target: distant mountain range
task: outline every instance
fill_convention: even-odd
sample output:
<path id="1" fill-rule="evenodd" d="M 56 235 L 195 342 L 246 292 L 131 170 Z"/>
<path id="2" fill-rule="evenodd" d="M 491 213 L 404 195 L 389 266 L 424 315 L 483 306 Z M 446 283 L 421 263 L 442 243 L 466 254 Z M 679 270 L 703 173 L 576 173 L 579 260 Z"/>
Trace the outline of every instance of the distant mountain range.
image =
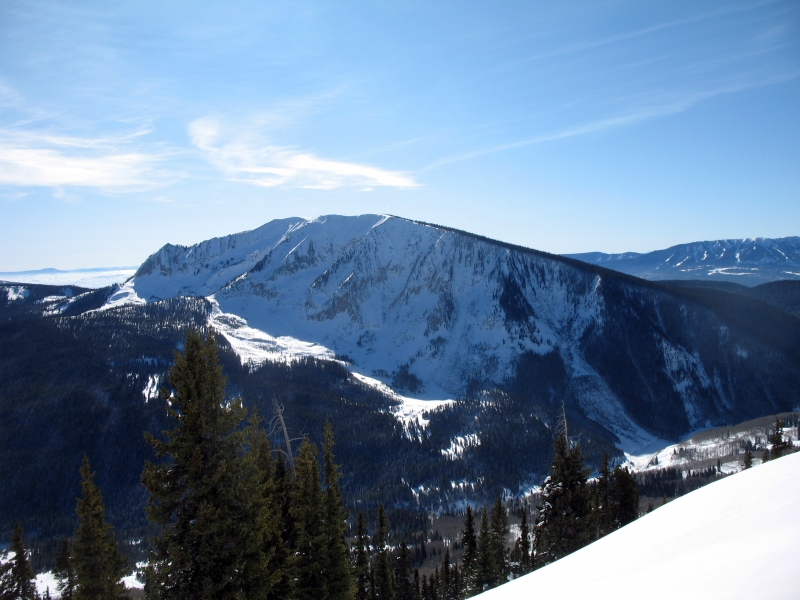
<path id="1" fill-rule="evenodd" d="M 0 491 L 0 531 L 18 519 L 39 524 L 44 513 L 51 533 L 70 530 L 81 455 L 87 451 L 108 493 L 111 516 L 130 532 L 142 524 L 139 472 L 149 452 L 140 432 L 163 430 L 164 412 L 157 395 L 186 327 L 217 331 L 229 391 L 269 416 L 274 398 L 284 404 L 290 429 L 318 441 L 326 418 L 333 424 L 345 498 L 350 506 L 374 506 L 378 500 L 399 510 L 454 508 L 539 484 L 548 466 L 553 429 L 563 406 L 590 464 L 597 465 L 605 452 L 621 461 L 622 451 L 662 446 L 697 428 L 735 423 L 800 407 L 800 321 L 780 304 L 793 301 L 795 291 L 758 286 L 760 298 L 707 285 L 651 282 L 581 261 L 500 242 L 446 227 L 383 215 L 281 219 L 248 231 L 187 246 L 166 245 L 149 257 L 126 283 L 94 291 L 68 286 L 0 285 L 0 457 L 0 480 L 12 482 Z M 23 474 L 14 469 L 15 464 L 29 465 Z"/>
<path id="2" fill-rule="evenodd" d="M 800 236 L 780 238 L 754 238 L 708 241 L 677 245 L 666 249 L 643 254 L 632 252 L 613 254 L 594 252 L 564 255 L 579 260 L 650 280 L 676 280 L 727 281 L 749 286 L 780 280 L 800 280 Z"/>

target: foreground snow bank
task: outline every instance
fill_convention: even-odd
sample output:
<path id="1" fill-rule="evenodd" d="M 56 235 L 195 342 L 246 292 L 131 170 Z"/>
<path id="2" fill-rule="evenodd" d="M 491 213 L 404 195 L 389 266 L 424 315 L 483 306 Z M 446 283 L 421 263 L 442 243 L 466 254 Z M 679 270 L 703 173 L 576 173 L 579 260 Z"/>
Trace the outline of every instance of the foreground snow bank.
<path id="1" fill-rule="evenodd" d="M 800 513 L 797 508 L 800 495 L 800 452 L 726 478 L 679 498 L 570 556 L 533 573 L 480 595 L 483 600 L 527 600 L 531 598 L 645 598 L 649 600 L 683 598 L 748 598 L 795 599 L 800 597 L 800 583 L 796 570 L 800 560 Z"/>

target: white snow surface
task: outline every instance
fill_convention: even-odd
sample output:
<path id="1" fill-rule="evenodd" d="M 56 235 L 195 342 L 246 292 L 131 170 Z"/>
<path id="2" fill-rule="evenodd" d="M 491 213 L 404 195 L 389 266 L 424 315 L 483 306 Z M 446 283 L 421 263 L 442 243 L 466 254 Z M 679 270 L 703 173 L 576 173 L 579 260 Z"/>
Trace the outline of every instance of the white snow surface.
<path id="1" fill-rule="evenodd" d="M 388 395 L 400 403 L 390 411 L 406 430 L 413 425 L 423 430 L 428 426 L 429 420 L 424 417 L 425 413 L 453 403 L 452 399 L 435 400 L 437 399 L 422 400 L 401 395 L 394 391 L 389 386 L 377 379 L 352 371 L 352 375 L 359 381 Z"/>
<path id="2" fill-rule="evenodd" d="M 650 600 L 685 598 L 722 598 L 741 599 L 766 598 L 787 600 L 800 598 L 796 568 L 800 561 L 800 517 L 797 510 L 797 500 L 800 495 L 800 453 L 795 453 L 725 478 L 675 500 L 600 540 L 544 568 L 478 596 L 484 600 L 527 600 L 531 598 L 646 598 Z"/>
<path id="3" fill-rule="evenodd" d="M 135 289 L 133 280 L 130 280 L 121 285 L 118 290 L 111 295 L 103 306 L 97 310 L 102 311 L 116 308 L 127 305 L 136 304 L 146 304 L 145 300 L 138 296 Z"/>
<path id="4" fill-rule="evenodd" d="M 35 584 L 38 592 L 42 597 L 49 590 L 51 598 L 58 598 L 60 596 L 57 590 L 58 581 L 52 571 L 41 573 L 36 575 Z"/>

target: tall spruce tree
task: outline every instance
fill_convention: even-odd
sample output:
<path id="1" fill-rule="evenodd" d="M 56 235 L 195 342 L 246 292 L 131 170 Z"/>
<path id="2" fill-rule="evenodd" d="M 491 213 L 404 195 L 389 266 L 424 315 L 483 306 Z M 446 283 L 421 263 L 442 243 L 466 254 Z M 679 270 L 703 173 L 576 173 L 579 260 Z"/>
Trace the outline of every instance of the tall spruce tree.
<path id="1" fill-rule="evenodd" d="M 498 497 L 493 507 L 491 517 L 491 532 L 493 547 L 494 545 L 497 584 L 505 582 L 509 573 L 509 569 L 508 550 L 506 544 L 506 539 L 509 533 L 508 518 L 507 512 L 500 497 Z"/>
<path id="2" fill-rule="evenodd" d="M 477 550 L 477 540 L 475 532 L 474 519 L 473 513 L 469 505 L 467 505 L 464 526 L 462 533 L 462 543 L 464 550 L 461 558 L 462 564 L 462 591 L 470 590 L 474 577 L 475 558 Z"/>
<path id="3" fill-rule="evenodd" d="M 414 595 L 413 582 L 411 578 L 411 555 L 405 542 L 402 542 L 394 562 L 394 573 L 395 595 L 396 600 L 414 600 Z"/>
<path id="4" fill-rule="evenodd" d="M 366 526 L 363 513 L 359 512 L 357 519 L 355 538 L 355 546 L 353 550 L 353 568 L 352 573 L 355 586 L 355 600 L 371 600 L 370 572 L 370 567 L 368 549 L 368 540 L 366 532 Z"/>
<path id="5" fill-rule="evenodd" d="M 57 590 L 61 600 L 73 600 L 76 586 L 76 577 L 71 554 L 71 546 L 69 540 L 64 538 L 61 542 L 56 559 L 54 574 L 57 581 Z"/>
<path id="6" fill-rule="evenodd" d="M 606 535 L 613 529 L 612 524 L 612 517 L 609 502 L 609 496 L 611 481 L 611 473 L 609 467 L 609 457 L 605 452 L 599 473 L 597 484 L 594 491 L 594 505 L 593 509 L 594 537 L 595 540 Z"/>
<path id="7" fill-rule="evenodd" d="M 487 509 L 484 505 L 482 511 L 479 532 L 477 539 L 476 551 L 472 581 L 470 587 L 470 591 L 472 595 L 480 593 L 495 586 L 499 579 L 496 558 L 497 554 Z"/>
<path id="8" fill-rule="evenodd" d="M 538 568 L 565 556 L 587 544 L 591 535 L 591 505 L 587 480 L 589 471 L 584 465 L 584 461 L 578 444 L 570 445 L 566 434 L 560 434 L 555 439 L 553 449 L 553 458 L 549 475 L 542 486 L 542 504 L 539 508 L 539 517 L 535 530 L 536 562 Z"/>
<path id="9" fill-rule="evenodd" d="M 282 519 L 275 475 L 275 469 L 268 438 L 260 426 L 261 421 L 255 408 L 245 432 L 246 445 L 248 450 L 242 481 L 244 496 L 248 501 L 242 503 L 242 521 L 251 523 L 250 536 L 242 538 L 242 566 L 243 572 L 241 596 L 247 598 L 281 599 L 285 597 L 290 587 L 290 576 L 288 570 L 288 552 L 282 540 Z"/>
<path id="10" fill-rule="evenodd" d="M 262 475 L 244 455 L 245 432 L 240 426 L 247 415 L 239 398 L 225 403 L 225 380 L 218 362 L 214 337 L 210 332 L 204 343 L 197 331 L 189 330 L 186 335 L 183 352 L 177 354 L 167 379 L 174 389 L 172 398 L 162 391 L 169 417 L 176 423 L 174 429 L 164 432 L 166 439 L 160 440 L 149 434 L 144 434 L 160 462 L 156 464 L 146 462 L 141 481 L 150 494 L 146 509 L 149 520 L 160 528 L 160 533 L 153 541 L 150 559 L 151 569 L 147 587 L 149 595 L 166 599 L 215 599 L 264 597 L 269 585 L 259 586 L 249 579 L 262 571 L 258 568 L 250 568 L 255 562 L 266 561 L 260 548 L 264 539 L 261 516 L 253 524 L 249 520 L 263 506 Z"/>
<path id="11" fill-rule="evenodd" d="M 327 579 L 325 571 L 328 565 L 327 538 L 324 521 L 325 511 L 322 488 L 320 482 L 316 448 L 308 439 L 304 438 L 295 462 L 296 476 L 291 496 L 290 512 L 293 518 L 296 536 L 292 563 L 293 581 L 293 598 L 300 600 L 317 600 L 328 597 Z"/>
<path id="12" fill-rule="evenodd" d="M 377 600 L 394 600 L 395 596 L 392 578 L 392 571 L 389 564 L 389 551 L 387 545 L 387 539 L 389 531 L 388 523 L 383 505 L 380 504 L 378 510 L 378 525 L 376 533 L 372 540 L 377 553 L 373 567 L 373 586 L 372 584 L 373 597 Z"/>
<path id="13" fill-rule="evenodd" d="M 331 423 L 326 422 L 324 432 L 324 451 L 323 456 L 324 490 L 323 496 L 324 510 L 325 543 L 327 551 L 325 572 L 328 595 L 328 600 L 351 600 L 354 596 L 355 589 L 349 566 L 348 549 L 345 537 L 347 514 L 343 506 L 338 480 L 340 476 L 339 467 L 334 461 L 333 449 L 334 441 Z"/>
<path id="14" fill-rule="evenodd" d="M 627 468 L 621 466 L 617 466 L 612 473 L 611 479 L 612 483 L 608 501 L 610 508 L 612 528 L 617 529 L 624 526 L 638 518 L 639 495 L 634 477 Z"/>
<path id="15" fill-rule="evenodd" d="M 75 600 L 112 600 L 125 597 L 125 586 L 122 579 L 126 571 L 126 559 L 119 551 L 111 526 L 105 522 L 102 495 L 95 484 L 88 458 L 84 455 L 83 462 L 80 469 L 82 497 L 78 499 L 76 509 L 78 524 L 74 534 L 72 549 L 76 583 L 74 596 Z"/>
<path id="16" fill-rule="evenodd" d="M 34 574 L 23 541 L 23 529 L 16 523 L 11 537 L 10 551 L 14 553 L 13 558 L 7 563 L 0 566 L 0 600 L 34 600 L 38 598 L 34 581 Z"/>
<path id="17" fill-rule="evenodd" d="M 520 536 L 516 541 L 512 552 L 511 561 L 515 566 L 513 570 L 513 576 L 518 577 L 524 575 L 531 571 L 532 558 L 531 553 L 531 545 L 530 528 L 527 519 L 527 511 L 524 507 L 520 509 Z"/>

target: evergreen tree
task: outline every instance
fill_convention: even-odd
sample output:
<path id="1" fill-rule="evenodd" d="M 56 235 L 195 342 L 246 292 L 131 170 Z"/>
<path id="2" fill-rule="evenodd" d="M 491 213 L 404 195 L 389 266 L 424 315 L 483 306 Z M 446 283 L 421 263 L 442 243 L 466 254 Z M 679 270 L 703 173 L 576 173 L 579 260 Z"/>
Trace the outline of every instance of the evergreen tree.
<path id="1" fill-rule="evenodd" d="M 283 565 L 282 571 L 283 575 L 275 584 L 272 593 L 272 597 L 279 599 L 291 597 L 292 576 L 291 561 L 291 553 L 295 543 L 295 535 L 294 522 L 290 513 L 292 484 L 292 476 L 283 458 L 276 458 L 273 462 L 273 496 L 277 505 L 279 530 L 280 530 L 279 542 L 276 548 L 277 553 L 276 561 Z"/>
<path id="2" fill-rule="evenodd" d="M 784 439 L 783 423 L 781 419 L 776 417 L 775 424 L 769 440 L 772 445 L 771 457 L 774 459 L 780 458 L 786 450 L 791 449 L 791 443 L 790 439 Z"/>
<path id="3" fill-rule="evenodd" d="M 748 448 L 745 452 L 743 460 L 743 469 L 748 469 L 752 467 L 753 455 L 752 453 Z"/>
<path id="4" fill-rule="evenodd" d="M 542 487 L 542 504 L 539 508 L 539 519 L 536 525 L 535 537 L 537 566 L 543 566 L 561 558 L 582 547 L 590 540 L 591 505 L 587 483 L 589 471 L 584 465 L 584 461 L 578 445 L 570 446 L 566 435 L 558 435 L 553 444 L 554 455 L 549 474 Z"/>
<path id="5" fill-rule="evenodd" d="M 445 553 L 441 565 L 438 590 L 438 595 L 441 600 L 451 600 L 451 594 L 453 590 L 452 571 L 451 569 L 449 548 L 445 548 Z"/>
<path id="6" fill-rule="evenodd" d="M 325 545 L 327 552 L 325 572 L 328 595 L 328 600 L 351 600 L 354 595 L 354 586 L 349 567 L 347 544 L 345 540 L 346 522 L 347 515 L 342 503 L 338 480 L 340 476 L 339 466 L 334 463 L 334 457 L 332 449 L 334 444 L 331 424 L 326 422 L 324 433 L 324 451 L 323 464 L 325 489 L 323 495 L 325 527 Z"/>
<path id="7" fill-rule="evenodd" d="M 514 576 L 518 577 L 528 573 L 532 570 L 531 565 L 532 563 L 530 529 L 527 520 L 527 510 L 523 507 L 520 511 L 520 537 L 516 540 L 514 548 L 512 552 L 511 561 L 514 565 L 513 572 Z"/>
<path id="8" fill-rule="evenodd" d="M 625 468 L 617 466 L 612 473 L 612 484 L 608 501 L 610 508 L 609 512 L 611 516 L 612 528 L 617 529 L 624 526 L 638 518 L 639 495 L 633 475 Z"/>
<path id="9" fill-rule="evenodd" d="M 264 597 L 270 592 L 268 580 L 261 585 L 249 578 L 259 578 L 268 559 L 265 555 L 263 476 L 244 455 L 245 432 L 240 426 L 247 415 L 239 398 L 224 403 L 225 379 L 218 364 L 216 345 L 211 333 L 204 343 L 197 331 L 189 330 L 186 335 L 183 352 L 176 354 L 168 379 L 176 394 L 169 398 L 162 389 L 162 398 L 168 402 L 167 414 L 176 424 L 175 428 L 164 432 L 165 441 L 145 433 L 161 464 L 146 462 L 141 480 L 150 494 L 146 507 L 148 519 L 161 529 L 159 536 L 153 540 L 148 593 L 159 598 L 172 599 L 237 598 Z M 256 515 L 256 523 L 249 522 Z"/>
<path id="10" fill-rule="evenodd" d="M 475 558 L 477 550 L 477 540 L 475 532 L 473 512 L 467 504 L 464 527 L 462 531 L 462 542 L 464 549 L 461 559 L 462 561 L 462 590 L 471 589 L 474 574 Z"/>
<path id="11" fill-rule="evenodd" d="M 609 493 L 611 482 L 611 477 L 608 454 L 605 453 L 601 467 L 599 471 L 599 478 L 595 489 L 593 517 L 595 530 L 593 538 L 598 539 L 606 535 L 613 529 L 611 521 L 612 517 L 609 502 Z"/>
<path id="12" fill-rule="evenodd" d="M 479 533 L 477 538 L 477 542 L 473 577 L 470 588 L 471 594 L 478 594 L 495 586 L 498 581 L 498 570 L 496 561 L 497 553 L 489 522 L 489 517 L 486 507 L 482 507 L 481 518 Z"/>
<path id="13" fill-rule="evenodd" d="M 451 586 L 449 592 L 449 600 L 460 600 L 462 597 L 461 588 L 462 590 L 462 585 L 460 572 L 458 566 L 455 562 L 452 567 L 451 582 Z"/>
<path id="14" fill-rule="evenodd" d="M 71 550 L 69 542 L 65 537 L 61 543 L 57 557 L 54 572 L 55 577 L 58 582 L 57 587 L 61 600 L 72 600 L 75 592 L 76 584 L 76 577 L 71 555 Z"/>
<path id="15" fill-rule="evenodd" d="M 494 546 L 497 584 L 505 582 L 509 573 L 508 554 L 508 550 L 506 546 L 506 541 L 509 531 L 507 511 L 503 505 L 500 497 L 498 497 L 493 508 L 491 516 L 491 528 L 492 542 Z"/>
<path id="16" fill-rule="evenodd" d="M 378 511 L 378 527 L 375 535 L 373 539 L 373 543 L 377 552 L 374 563 L 373 570 L 374 579 L 373 586 L 373 597 L 377 600 L 394 600 L 395 596 L 391 570 L 389 563 L 388 549 L 386 545 L 389 529 L 383 505 L 380 503 Z"/>
<path id="17" fill-rule="evenodd" d="M 14 554 L 13 558 L 7 563 L 0 566 L 0 600 L 35 600 L 39 597 L 36 592 L 33 573 L 23 541 L 23 530 L 16 522 L 12 535 L 10 549 Z"/>
<path id="18" fill-rule="evenodd" d="M 411 556 L 404 541 L 400 547 L 395 562 L 394 572 L 395 594 L 396 600 L 414 600 L 413 585 L 411 578 Z"/>
<path id="19" fill-rule="evenodd" d="M 369 557 L 367 547 L 368 541 L 366 533 L 366 526 L 363 513 L 359 512 L 357 519 L 355 538 L 355 543 L 353 563 L 353 578 L 355 586 L 355 600 L 370 600 L 371 596 L 370 581 L 370 570 Z"/>
<path id="20" fill-rule="evenodd" d="M 241 483 L 244 497 L 247 501 L 242 503 L 241 521 L 251 524 L 250 535 L 242 537 L 241 551 L 242 577 L 240 596 L 247 598 L 281 599 L 288 594 L 290 583 L 287 549 L 283 543 L 281 510 L 279 505 L 278 486 L 275 480 L 275 468 L 268 438 L 260 425 L 261 421 L 255 409 L 245 432 L 247 451 Z"/>
<path id="21" fill-rule="evenodd" d="M 78 499 L 76 509 L 78 524 L 75 531 L 72 551 L 76 585 L 74 596 L 75 600 L 114 600 L 125 596 L 125 584 L 121 581 L 126 571 L 126 558 L 119 552 L 111 526 L 105 522 L 102 497 L 98 488 L 94 483 L 94 475 L 91 471 L 88 459 L 85 455 L 80 469 L 82 497 Z"/>
<path id="22" fill-rule="evenodd" d="M 299 600 L 317 600 L 328 597 L 326 570 L 328 562 L 328 555 L 326 547 L 327 538 L 323 516 L 325 511 L 322 488 L 320 482 L 315 446 L 304 437 L 295 464 L 296 476 L 292 492 L 290 512 L 293 518 L 296 535 L 296 539 L 293 560 L 293 576 L 294 584 L 293 597 Z"/>

